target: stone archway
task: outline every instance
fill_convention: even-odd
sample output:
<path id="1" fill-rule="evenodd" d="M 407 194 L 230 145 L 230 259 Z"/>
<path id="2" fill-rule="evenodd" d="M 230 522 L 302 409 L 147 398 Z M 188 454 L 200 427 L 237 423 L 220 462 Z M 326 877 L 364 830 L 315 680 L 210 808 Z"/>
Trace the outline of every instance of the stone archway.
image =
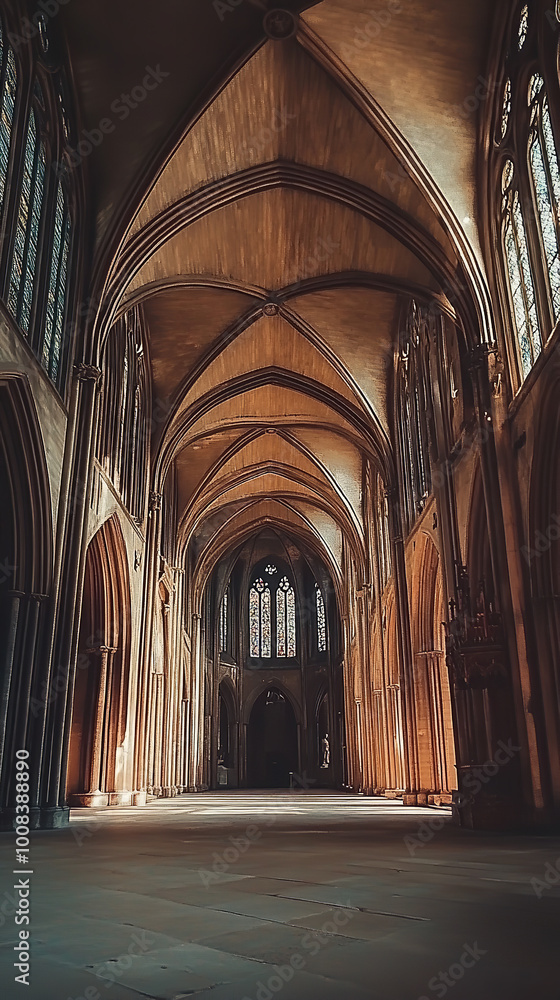
<path id="1" fill-rule="evenodd" d="M 123 799 L 123 776 L 119 765 L 126 728 L 128 692 L 130 630 L 128 573 L 121 530 L 115 518 L 110 518 L 99 530 L 91 541 L 87 552 L 76 676 L 74 692 L 67 779 L 67 795 L 72 805 L 104 805 L 121 803 Z"/>
<path id="2" fill-rule="evenodd" d="M 249 720 L 247 739 L 247 772 L 248 786 L 255 788 L 273 788 L 290 787 L 290 775 L 299 771 L 297 727 L 294 710 L 289 700 L 277 686 L 271 686 L 258 697 L 253 705 Z"/>

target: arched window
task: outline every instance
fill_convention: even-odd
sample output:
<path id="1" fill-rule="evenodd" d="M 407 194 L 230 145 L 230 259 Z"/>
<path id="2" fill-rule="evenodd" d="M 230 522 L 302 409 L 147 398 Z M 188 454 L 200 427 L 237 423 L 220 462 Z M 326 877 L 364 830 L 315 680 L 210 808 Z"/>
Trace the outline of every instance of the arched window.
<path id="1" fill-rule="evenodd" d="M 38 271 L 37 264 L 37 255 L 43 209 L 46 163 L 46 149 L 41 134 L 41 123 L 37 106 L 35 103 L 31 108 L 27 123 L 19 206 L 12 257 L 8 298 L 8 307 L 24 333 L 29 334 L 31 314 Z"/>
<path id="2" fill-rule="evenodd" d="M 552 118 L 544 78 L 539 69 L 541 56 L 538 19 L 532 5 L 526 3 L 519 6 L 505 67 L 506 82 L 498 114 L 495 143 L 497 161 L 495 171 L 497 194 L 500 199 L 500 236 L 506 284 L 508 310 L 513 334 L 513 362 L 519 376 L 513 379 L 521 384 L 528 375 L 541 353 L 554 327 L 560 320 L 560 172 Z"/>
<path id="3" fill-rule="evenodd" d="M 319 585 L 315 582 L 316 612 L 317 642 L 317 648 L 318 652 L 326 652 L 327 648 L 327 640 L 326 621 L 325 608 L 323 596 Z"/>
<path id="4" fill-rule="evenodd" d="M 143 323 L 140 307 L 135 307 L 114 324 L 108 336 L 103 355 L 103 398 L 97 445 L 97 457 L 107 476 L 118 491 L 124 504 L 137 519 L 143 518 L 145 503 L 147 451 L 149 434 L 146 376 L 142 333 Z"/>
<path id="5" fill-rule="evenodd" d="M 227 588 L 223 595 L 220 607 L 219 634 L 220 652 L 226 652 L 228 647 L 228 615 L 229 611 L 228 607 L 229 603 L 229 588 Z"/>
<path id="6" fill-rule="evenodd" d="M 41 359 L 43 366 L 53 381 L 57 381 L 60 368 L 63 339 L 63 332 L 66 309 L 68 271 L 71 239 L 71 225 L 62 183 L 59 179 L 57 188 L 52 251 L 48 281 L 42 352 Z"/>
<path id="7" fill-rule="evenodd" d="M 531 79 L 529 90 L 530 120 L 529 151 L 529 161 L 542 247 L 547 266 L 548 280 L 554 324 L 560 317 L 560 263 L 558 233 L 560 198 L 560 174 L 544 82 L 540 74 L 534 74 Z"/>
<path id="8" fill-rule="evenodd" d="M 523 377 L 527 376 L 542 348 L 539 323 L 536 306 L 535 289 L 529 255 L 525 223 L 520 204 L 519 193 L 515 184 L 515 169 L 512 161 L 508 160 L 504 167 L 502 178 L 503 208 L 503 238 L 509 285 L 513 309 L 513 315 Z"/>
<path id="9" fill-rule="evenodd" d="M 401 345 L 398 373 L 399 427 L 404 491 L 409 527 L 423 510 L 431 491 L 431 476 L 427 422 L 427 416 L 429 396 L 427 362 L 427 328 L 420 311 L 413 301 L 409 314 L 406 332 Z"/>
<path id="10" fill-rule="evenodd" d="M 271 654 L 271 596 L 269 584 L 258 578 L 251 588 L 249 597 L 250 639 L 250 657 L 270 658 Z"/>
<path id="11" fill-rule="evenodd" d="M 14 54 L 11 47 L 5 45 L 3 24 L 0 20 L 0 52 L 1 82 L 0 133 L 0 208 L 3 207 L 10 155 L 17 87 L 17 74 Z"/>
<path id="12" fill-rule="evenodd" d="M 276 593 L 276 644 L 278 657 L 294 657 L 296 653 L 295 594 L 286 575 L 279 582 Z"/>
<path id="13" fill-rule="evenodd" d="M 251 658 L 294 658 L 297 652 L 296 631 L 296 605 L 294 588 L 288 577 L 280 571 L 272 564 L 268 564 L 263 571 L 263 575 L 256 578 L 251 586 L 249 594 L 249 650 Z"/>

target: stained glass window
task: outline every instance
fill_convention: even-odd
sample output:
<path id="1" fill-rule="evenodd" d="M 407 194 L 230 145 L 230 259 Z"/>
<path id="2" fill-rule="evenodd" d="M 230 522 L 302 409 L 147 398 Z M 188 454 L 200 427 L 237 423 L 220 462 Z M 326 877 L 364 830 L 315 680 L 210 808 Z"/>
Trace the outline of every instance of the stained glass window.
<path id="1" fill-rule="evenodd" d="M 518 48 L 520 51 L 523 47 L 527 36 L 528 26 L 528 4 L 526 4 L 522 7 L 518 29 Z"/>
<path id="2" fill-rule="evenodd" d="M 28 333 L 35 284 L 37 253 L 42 213 L 46 162 L 46 152 L 41 137 L 36 112 L 32 109 L 28 120 L 18 218 L 13 252 L 8 301 L 9 308 L 24 332 Z"/>
<path id="3" fill-rule="evenodd" d="M 272 576 L 276 574 L 277 572 L 277 568 L 274 564 L 269 564 L 265 567 L 265 571 L 268 575 Z"/>
<path id="4" fill-rule="evenodd" d="M 277 620 L 276 624 L 277 644 L 277 657 L 294 657 L 296 653 L 295 624 L 295 598 L 294 589 L 285 575 L 279 583 L 276 595 L 276 604 Z"/>
<path id="5" fill-rule="evenodd" d="M 223 652 L 227 650 L 228 634 L 228 589 L 223 594 L 220 610 L 219 632 L 220 644 L 220 651 Z"/>
<path id="6" fill-rule="evenodd" d="M 55 382 L 59 369 L 62 345 L 66 300 L 66 291 L 71 230 L 62 183 L 59 181 L 57 193 L 48 289 L 47 296 L 42 357 L 42 364 Z"/>
<path id="7" fill-rule="evenodd" d="M 504 216 L 504 248 L 514 315 L 514 320 L 520 356 L 523 378 L 527 376 L 540 352 L 542 347 L 539 323 L 536 306 L 534 285 L 529 256 L 525 225 L 518 192 L 514 186 L 514 169 L 512 161 L 508 161 L 504 168 L 502 181 Z"/>
<path id="8" fill-rule="evenodd" d="M 249 617 L 250 651 L 251 657 L 264 657 L 269 658 L 271 654 L 271 597 L 269 585 L 259 577 L 251 588 L 249 598 Z"/>
<path id="9" fill-rule="evenodd" d="M 321 590 L 317 583 L 315 584 L 316 602 L 317 628 L 317 644 L 318 652 L 325 652 L 327 648 L 326 623 L 325 610 L 324 602 Z"/>
<path id="10" fill-rule="evenodd" d="M 249 594 L 249 636 L 250 656 L 258 658 L 272 658 L 273 635 L 275 634 L 275 656 L 280 657 L 296 657 L 295 591 L 285 575 L 277 585 L 274 602 L 269 584 L 259 577 L 253 584 Z M 278 571 L 276 567 L 272 567 L 274 576 Z M 269 566 L 264 571 L 268 572 Z"/>
<path id="11" fill-rule="evenodd" d="M 529 100 L 531 107 L 531 129 L 529 139 L 529 161 L 541 238 L 547 269 L 554 323 L 560 319 L 560 261 L 558 231 L 558 213 L 560 205 L 560 173 L 543 78 L 538 74 L 533 74 L 529 89 Z"/>
<path id="12" fill-rule="evenodd" d="M 2 94 L 0 113 L 0 208 L 3 202 L 8 168 L 17 88 L 17 74 L 13 51 L 10 47 L 7 52 L 4 86 Z M 0 22 L 0 65 L 3 59 L 3 39 L 2 26 Z"/>
<path id="13" fill-rule="evenodd" d="M 511 80 L 508 78 L 505 86 L 502 105 L 501 132 L 501 140 L 505 137 L 508 127 L 511 110 Z"/>

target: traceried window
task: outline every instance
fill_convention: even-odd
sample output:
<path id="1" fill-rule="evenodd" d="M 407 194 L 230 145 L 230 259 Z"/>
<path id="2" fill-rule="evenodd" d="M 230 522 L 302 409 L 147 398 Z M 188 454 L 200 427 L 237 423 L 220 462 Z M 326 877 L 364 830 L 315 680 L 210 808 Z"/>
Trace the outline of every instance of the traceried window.
<path id="1" fill-rule="evenodd" d="M 43 341 L 42 360 L 43 366 L 53 380 L 57 382 L 61 359 L 67 292 L 67 284 L 71 237 L 71 227 L 62 182 L 58 181 L 51 258 L 49 271 Z"/>
<path id="2" fill-rule="evenodd" d="M 41 125 L 36 107 L 32 107 L 27 125 L 19 208 L 12 259 L 8 300 L 8 307 L 24 333 L 29 333 L 31 315 L 37 272 L 37 255 L 42 215 L 46 165 L 46 148 L 41 136 Z"/>
<path id="3" fill-rule="evenodd" d="M 297 649 L 296 636 L 296 611 L 295 590 L 288 577 L 274 566 L 272 575 L 268 565 L 263 572 L 263 576 L 258 576 L 253 582 L 249 592 L 249 653 L 252 658 L 295 658 Z M 279 577 L 277 581 L 268 579 L 268 576 Z"/>
<path id="4" fill-rule="evenodd" d="M 529 255 L 524 218 L 520 204 L 519 193 L 515 184 L 515 172 L 513 162 L 509 159 L 504 166 L 502 178 L 503 210 L 503 236 L 506 262 L 513 309 L 513 315 L 523 375 L 527 376 L 541 350 L 541 338 L 535 298 L 535 289 Z"/>
<path id="5" fill-rule="evenodd" d="M 560 199 L 560 174 L 550 117 L 547 98 L 542 77 L 538 74 L 534 74 L 531 80 L 529 91 L 530 117 L 531 128 L 529 138 L 529 160 L 542 246 L 547 265 L 548 280 L 554 323 L 560 318 L 560 268 L 558 230 Z"/>
<path id="6" fill-rule="evenodd" d="M 17 74 L 14 56 L 12 48 L 4 44 L 4 28 L 0 20 L 0 63 L 3 83 L 0 112 L 0 208 L 3 206 L 10 155 L 17 87 Z"/>
<path id="7" fill-rule="evenodd" d="M 147 379 L 143 345 L 141 309 L 134 307 L 116 322 L 109 333 L 103 355 L 102 409 L 96 451 L 98 460 L 129 511 L 138 519 L 143 518 L 145 503 L 145 485 L 149 435 L 147 412 Z"/>
<path id="8" fill-rule="evenodd" d="M 276 648 L 278 657 L 295 657 L 296 651 L 295 592 L 287 577 L 285 576 L 280 580 L 276 593 Z"/>
<path id="9" fill-rule="evenodd" d="M 528 4 L 525 4 L 522 8 L 518 28 L 518 49 L 521 50 L 525 44 L 528 28 Z"/>
<path id="10" fill-rule="evenodd" d="M 552 116 L 543 76 L 538 70 L 541 43 L 537 18 L 530 3 L 519 6 L 514 37 L 511 42 L 504 72 L 506 82 L 499 110 L 496 175 L 500 177 L 500 236 L 507 291 L 506 305 L 510 314 L 514 351 L 511 356 L 518 374 L 514 380 L 521 384 L 529 374 L 560 317 L 560 171 Z"/>
<path id="11" fill-rule="evenodd" d="M 228 620 L 229 588 L 227 588 L 223 595 L 220 607 L 219 633 L 220 651 L 221 653 L 227 651 L 228 643 Z"/>
<path id="12" fill-rule="evenodd" d="M 511 80 L 508 78 L 505 86 L 502 105 L 501 130 L 501 140 L 505 137 L 508 127 L 511 110 Z"/>
<path id="13" fill-rule="evenodd" d="M 271 658 L 271 596 L 269 584 L 258 578 L 251 588 L 249 597 L 250 653 L 251 657 Z"/>
<path id="14" fill-rule="evenodd" d="M 316 611 L 317 639 L 317 648 L 318 652 L 326 652 L 327 648 L 327 641 L 326 620 L 324 600 L 321 589 L 317 583 L 315 583 Z"/>

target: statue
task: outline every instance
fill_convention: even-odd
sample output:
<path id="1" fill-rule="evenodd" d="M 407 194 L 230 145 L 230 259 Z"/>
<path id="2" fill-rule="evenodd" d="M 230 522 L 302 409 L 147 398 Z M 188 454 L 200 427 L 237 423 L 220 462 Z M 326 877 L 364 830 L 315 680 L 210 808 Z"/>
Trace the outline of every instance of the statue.
<path id="1" fill-rule="evenodd" d="M 325 768 L 329 767 L 330 761 L 330 747 L 329 742 L 328 733 L 322 738 L 321 742 L 322 756 L 321 768 Z"/>

